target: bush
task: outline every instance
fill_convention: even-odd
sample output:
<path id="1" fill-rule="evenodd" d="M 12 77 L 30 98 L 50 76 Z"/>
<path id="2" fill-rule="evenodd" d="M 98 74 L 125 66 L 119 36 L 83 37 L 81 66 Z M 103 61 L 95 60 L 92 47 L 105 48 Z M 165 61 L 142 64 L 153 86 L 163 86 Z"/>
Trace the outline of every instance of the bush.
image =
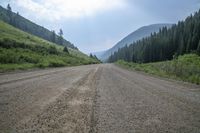
<path id="1" fill-rule="evenodd" d="M 58 52 L 55 46 L 50 46 L 48 50 L 49 54 L 56 54 L 57 56 Z"/>
<path id="2" fill-rule="evenodd" d="M 50 61 L 49 64 L 50 67 L 59 67 L 67 65 L 62 61 Z"/>
<path id="3" fill-rule="evenodd" d="M 69 54 L 68 48 L 65 46 L 63 50 L 65 52 Z"/>

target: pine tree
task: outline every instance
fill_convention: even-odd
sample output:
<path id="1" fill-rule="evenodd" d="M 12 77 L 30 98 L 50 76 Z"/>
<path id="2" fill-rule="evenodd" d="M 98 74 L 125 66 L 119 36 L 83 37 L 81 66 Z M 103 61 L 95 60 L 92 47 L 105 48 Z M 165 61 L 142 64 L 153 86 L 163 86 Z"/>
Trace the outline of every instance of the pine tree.
<path id="1" fill-rule="evenodd" d="M 7 10 L 10 12 L 12 12 L 12 9 L 9 3 L 7 6 Z"/>
<path id="2" fill-rule="evenodd" d="M 180 38 L 180 43 L 179 48 L 180 46 L 179 50 L 179 54 L 182 55 L 185 51 L 185 46 L 184 41 L 182 35 Z"/>
<path id="3" fill-rule="evenodd" d="M 62 29 L 60 29 L 58 35 L 59 33 L 59 44 L 62 45 L 63 45 L 63 33 Z"/>
<path id="4" fill-rule="evenodd" d="M 93 56 L 90 52 L 90 57 L 93 58 Z"/>
<path id="5" fill-rule="evenodd" d="M 191 44 L 191 38 L 190 36 L 187 43 L 186 52 L 189 53 L 190 52 Z"/>
<path id="6" fill-rule="evenodd" d="M 56 41 L 56 35 L 54 29 L 52 32 L 51 40 L 54 44 Z"/>
<path id="7" fill-rule="evenodd" d="M 58 34 L 60 35 L 58 36 L 63 36 L 63 32 L 62 29 L 60 29 Z"/>
<path id="8" fill-rule="evenodd" d="M 197 54 L 200 55 L 200 39 L 198 45 L 197 50 Z"/>
<path id="9" fill-rule="evenodd" d="M 9 18 L 9 22 L 12 26 L 12 9 L 9 3 L 7 6 L 7 13 Z"/>

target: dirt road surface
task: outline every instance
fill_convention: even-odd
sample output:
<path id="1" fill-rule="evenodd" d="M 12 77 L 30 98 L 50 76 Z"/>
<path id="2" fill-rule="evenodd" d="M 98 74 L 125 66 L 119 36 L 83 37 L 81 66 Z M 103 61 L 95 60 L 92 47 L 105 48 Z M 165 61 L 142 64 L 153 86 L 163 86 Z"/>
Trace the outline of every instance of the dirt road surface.
<path id="1" fill-rule="evenodd" d="M 102 64 L 100 65 L 93 65 L 73 67 L 41 70 L 3 74 L 0 75 L 0 132 L 3 133 L 63 133 L 200 133 L 200 86 L 186 83 L 163 79 L 138 72 L 130 71 L 120 68 L 112 64 Z"/>

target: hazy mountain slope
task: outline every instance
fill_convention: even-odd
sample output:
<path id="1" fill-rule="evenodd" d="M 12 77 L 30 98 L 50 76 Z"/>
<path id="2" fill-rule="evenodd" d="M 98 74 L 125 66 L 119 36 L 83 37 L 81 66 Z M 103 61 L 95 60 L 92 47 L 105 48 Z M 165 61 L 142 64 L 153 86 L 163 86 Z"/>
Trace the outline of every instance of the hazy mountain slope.
<path id="1" fill-rule="evenodd" d="M 4 9 L 1 5 L 0 7 L 0 20 L 4 21 L 4 22 L 8 23 L 17 28 L 24 31 L 37 36 L 46 40 L 51 41 L 52 41 L 51 36 L 52 38 L 52 32 L 49 30 L 39 25 L 38 25 L 31 21 L 21 16 L 17 13 L 17 14 L 13 12 L 12 11 L 10 16 L 8 12 L 5 8 Z M 65 46 L 75 49 L 77 49 L 72 43 L 64 39 L 63 44 Z M 55 43 L 58 44 L 59 44 L 59 42 L 58 35 L 56 35 Z"/>
<path id="2" fill-rule="evenodd" d="M 171 24 L 154 24 L 152 25 L 142 27 L 135 31 L 130 34 L 117 43 L 117 44 L 110 49 L 104 52 L 101 53 L 103 53 L 102 55 L 98 55 L 97 57 L 104 61 L 105 60 L 113 53 L 119 49 L 120 48 L 124 47 L 125 45 L 129 45 L 134 42 L 139 40 L 150 35 L 150 34 L 154 32 L 158 32 L 160 28 L 167 26 L 165 27 L 170 27 L 173 25 Z"/>
<path id="3" fill-rule="evenodd" d="M 98 57 L 102 56 L 105 52 L 106 51 L 101 51 L 97 52 L 93 52 L 90 54 L 96 55 Z"/>

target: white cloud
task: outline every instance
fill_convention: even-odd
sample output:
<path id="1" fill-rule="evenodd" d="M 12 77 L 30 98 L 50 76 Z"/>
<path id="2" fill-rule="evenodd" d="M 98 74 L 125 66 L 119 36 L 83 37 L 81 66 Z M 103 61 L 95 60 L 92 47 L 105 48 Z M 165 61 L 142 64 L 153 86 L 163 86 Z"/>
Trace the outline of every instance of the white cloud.
<path id="1" fill-rule="evenodd" d="M 16 5 L 20 8 L 22 8 L 26 10 L 29 13 L 36 14 L 34 15 L 43 19 L 50 20 L 60 20 L 64 18 L 79 18 L 85 16 L 90 16 L 94 15 L 99 12 L 106 11 L 114 9 L 122 8 L 126 6 L 126 0 L 42 0 L 38 1 L 34 0 L 15 0 L 14 3 Z"/>

